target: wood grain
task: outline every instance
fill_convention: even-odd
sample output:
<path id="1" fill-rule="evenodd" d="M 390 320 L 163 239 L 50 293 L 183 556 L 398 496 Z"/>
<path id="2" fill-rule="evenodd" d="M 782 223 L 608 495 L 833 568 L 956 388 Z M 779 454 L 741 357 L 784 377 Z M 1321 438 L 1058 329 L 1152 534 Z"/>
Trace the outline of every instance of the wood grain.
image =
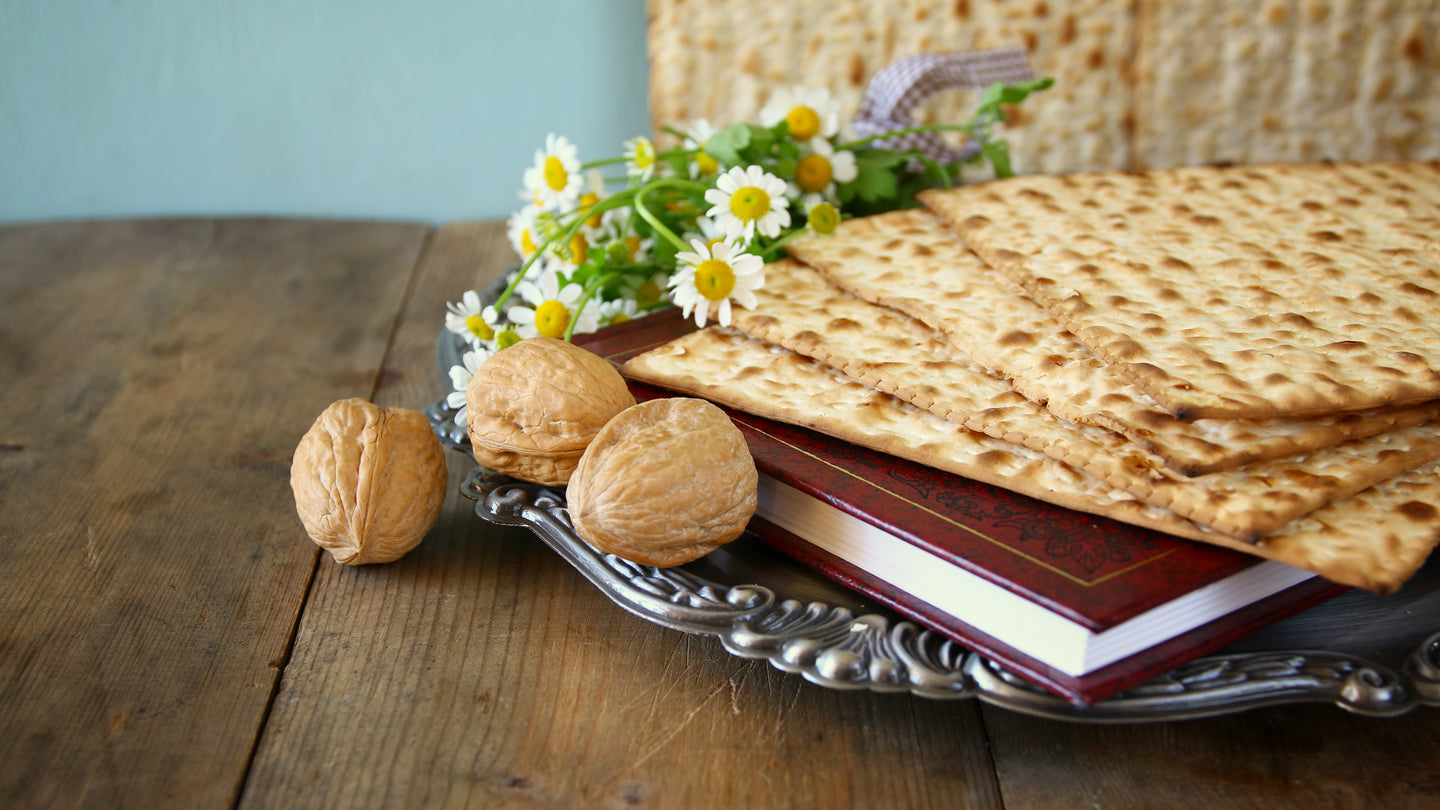
<path id="1" fill-rule="evenodd" d="M 317 551 L 298 525 L 288 484 L 289 454 L 315 414 L 336 397 L 370 394 L 398 304 L 425 232 L 424 227 L 307 222 L 175 221 L 11 227 L 0 235 L 0 602 L 0 804 L 10 807 L 70 806 L 223 807 L 237 794 L 299 613 Z"/>
<path id="2" fill-rule="evenodd" d="M 1440 710 L 1375 721 L 1326 706 L 1291 707 L 1185 723 L 1101 727 L 1037 719 L 976 704 L 831 690 L 725 652 L 717 640 L 665 630 L 620 610 L 531 534 L 484 524 L 453 489 L 471 463 L 451 454 L 452 493 L 438 525 L 417 549 L 394 564 L 345 569 L 322 556 L 303 534 L 288 487 L 289 454 L 311 420 L 333 399 L 354 395 L 418 409 L 445 392 L 433 352 L 447 302 L 510 265 L 501 223 L 465 223 L 439 228 L 386 224 L 227 220 L 87 223 L 0 227 L 0 807 L 290 808 L 321 807 L 1089 807 L 1424 807 L 1440 789 Z"/>
<path id="3" fill-rule="evenodd" d="M 1006 807 L 1049 808 L 1103 807 L 1107 810 L 1318 807 L 1333 808 L 1433 808 L 1440 791 L 1440 739 L 1435 735 L 1439 712 L 1426 709 L 1396 718 L 1377 719 L 1348 714 L 1331 706 L 1296 706 L 1193 721 L 1129 726 L 1085 725 L 1040 719 L 992 709 L 984 712 Z"/>

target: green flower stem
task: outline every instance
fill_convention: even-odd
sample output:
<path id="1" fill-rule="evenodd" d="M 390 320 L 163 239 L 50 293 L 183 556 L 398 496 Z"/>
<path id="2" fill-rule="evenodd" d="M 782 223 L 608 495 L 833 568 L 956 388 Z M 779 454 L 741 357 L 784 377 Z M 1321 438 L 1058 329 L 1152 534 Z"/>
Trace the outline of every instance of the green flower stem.
<path id="1" fill-rule="evenodd" d="M 808 226 L 791 230 L 772 242 L 766 245 L 764 249 L 763 255 L 768 262 L 786 243 L 799 236 L 810 233 Z"/>
<path id="2" fill-rule="evenodd" d="M 593 279 L 584 287 L 583 293 L 573 315 L 570 319 L 564 334 L 564 340 L 568 342 L 572 341 L 574 330 L 578 323 L 580 315 L 593 297 L 596 291 L 605 285 L 620 277 L 620 273 L 612 272 Z"/>
<path id="3" fill-rule="evenodd" d="M 622 156 L 617 156 L 583 163 L 580 168 L 580 171 L 585 171 L 593 168 L 597 168 L 610 165 L 624 164 L 628 159 Z"/>
<path id="4" fill-rule="evenodd" d="M 646 197 L 648 193 L 665 188 L 676 188 L 701 192 L 709 188 L 708 185 L 678 178 L 667 178 L 651 182 L 635 191 L 634 206 L 639 214 L 654 230 L 682 251 L 688 248 L 682 239 L 661 222 L 646 204 Z"/>
<path id="5" fill-rule="evenodd" d="M 529 269 L 550 245 L 554 243 L 560 235 L 558 233 L 553 235 L 537 248 L 522 264 L 516 276 L 501 294 L 497 298 L 493 305 L 498 317 L 504 317 L 501 309 L 514 292 L 518 285 L 526 276 Z"/>
<path id="6" fill-rule="evenodd" d="M 657 161 L 668 159 L 674 157 L 689 157 L 701 151 L 697 148 L 674 147 L 657 153 L 656 158 Z"/>

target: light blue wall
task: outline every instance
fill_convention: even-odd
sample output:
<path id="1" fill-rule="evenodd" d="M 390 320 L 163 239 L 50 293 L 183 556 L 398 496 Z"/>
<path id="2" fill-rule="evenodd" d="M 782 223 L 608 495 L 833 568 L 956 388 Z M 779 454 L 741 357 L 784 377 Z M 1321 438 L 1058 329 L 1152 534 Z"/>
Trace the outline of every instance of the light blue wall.
<path id="1" fill-rule="evenodd" d="M 582 160 L 620 154 L 623 139 L 649 132 L 644 0 L 0 0 L 0 221 L 163 215 L 299 215 L 417 219 L 432 222 L 505 215 L 516 206 L 521 173 L 551 130 L 580 144 Z"/>

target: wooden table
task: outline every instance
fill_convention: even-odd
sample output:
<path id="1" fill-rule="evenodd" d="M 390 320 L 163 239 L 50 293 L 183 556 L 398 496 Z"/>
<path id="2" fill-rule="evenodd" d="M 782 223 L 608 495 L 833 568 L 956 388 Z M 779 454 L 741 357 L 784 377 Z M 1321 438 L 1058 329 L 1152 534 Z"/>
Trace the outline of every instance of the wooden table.
<path id="1" fill-rule="evenodd" d="M 444 393 L 433 355 L 446 301 L 490 280 L 511 262 L 500 222 L 449 225 L 232 219 L 43 224 L 0 229 L 0 807 L 285 808 L 507 806 L 572 807 L 833 807 L 1126 808 L 1435 807 L 1440 800 L 1440 711 L 1425 707 L 1394 719 L 1365 719 L 1328 705 L 1285 707 L 1197 721 L 1108 727 L 1038 719 L 977 703 L 829 690 L 724 651 L 716 640 L 662 629 L 618 609 L 531 534 L 481 523 L 454 489 L 469 463 L 451 453 L 451 496 L 437 526 L 420 547 L 395 564 L 345 569 L 321 554 L 298 523 L 288 480 L 291 451 L 317 414 L 333 400 L 353 396 L 418 410 Z"/>

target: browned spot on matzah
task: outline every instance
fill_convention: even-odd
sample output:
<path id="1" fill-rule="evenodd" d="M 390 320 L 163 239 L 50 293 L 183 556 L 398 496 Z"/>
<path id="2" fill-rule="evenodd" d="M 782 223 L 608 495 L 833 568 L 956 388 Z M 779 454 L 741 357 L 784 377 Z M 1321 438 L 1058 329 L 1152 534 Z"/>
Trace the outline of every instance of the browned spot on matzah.
<path id="1" fill-rule="evenodd" d="M 1433 520 L 1437 514 L 1437 510 L 1433 505 L 1416 501 L 1410 501 L 1397 506 L 1397 511 L 1408 519 L 1415 521 Z"/>

